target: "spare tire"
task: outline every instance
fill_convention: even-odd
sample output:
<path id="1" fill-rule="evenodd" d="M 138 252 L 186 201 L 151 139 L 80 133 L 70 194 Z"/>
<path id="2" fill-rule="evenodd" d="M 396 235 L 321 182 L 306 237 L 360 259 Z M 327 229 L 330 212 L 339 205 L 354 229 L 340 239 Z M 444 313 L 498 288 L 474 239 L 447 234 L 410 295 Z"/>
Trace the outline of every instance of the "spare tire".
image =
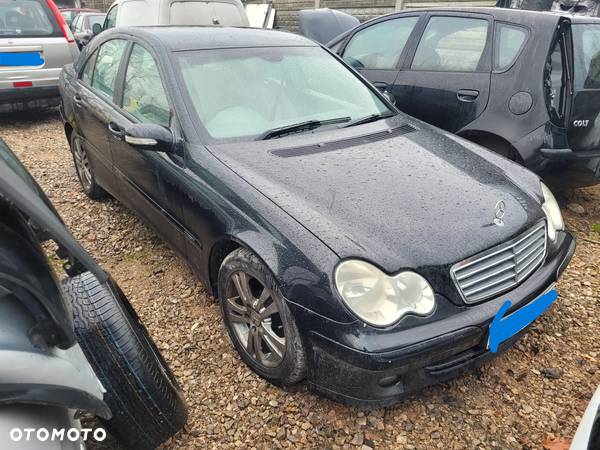
<path id="1" fill-rule="evenodd" d="M 185 425 L 187 418 L 187 408 L 180 388 L 173 374 L 124 294 L 112 280 L 102 284 L 89 271 L 63 281 L 63 287 L 73 304 L 75 332 L 81 348 L 107 392 L 104 399 L 112 411 L 112 419 L 103 421 L 108 431 L 122 443 L 131 448 L 140 449 L 153 449 L 180 430 Z"/>

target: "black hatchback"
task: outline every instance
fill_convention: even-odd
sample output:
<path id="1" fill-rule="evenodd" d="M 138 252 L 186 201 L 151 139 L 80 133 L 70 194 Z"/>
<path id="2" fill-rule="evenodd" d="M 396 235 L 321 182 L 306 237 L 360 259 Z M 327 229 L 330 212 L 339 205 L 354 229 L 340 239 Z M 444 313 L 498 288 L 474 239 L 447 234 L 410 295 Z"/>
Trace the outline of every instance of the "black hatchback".
<path id="1" fill-rule="evenodd" d="M 473 141 L 524 165 L 537 173 L 554 178 L 569 187 L 600 183 L 600 19 L 548 13 L 494 8 L 438 8 L 423 10 L 410 10 L 383 16 L 364 23 L 332 41 L 328 46 L 383 91 L 387 91 L 395 97 L 397 107 L 408 114 Z"/>
<path id="2" fill-rule="evenodd" d="M 86 47 L 76 65 L 66 67 L 61 76 L 62 113 L 76 168 L 85 192 L 94 199 L 109 193 L 131 208 L 186 260 L 220 302 L 224 323 L 240 356 L 257 373 L 280 386 L 306 379 L 319 391 L 342 401 L 378 404 L 393 402 L 408 392 L 455 375 L 486 360 L 506 348 L 541 311 L 553 292 L 546 294 L 570 260 L 576 242 L 565 228 L 555 199 L 535 174 L 474 144 L 398 112 L 376 89 L 325 49 L 299 36 L 264 29 L 138 27 L 104 32 Z M 503 326 L 526 314 L 519 328 Z M 490 325 L 499 316 L 502 330 Z"/>

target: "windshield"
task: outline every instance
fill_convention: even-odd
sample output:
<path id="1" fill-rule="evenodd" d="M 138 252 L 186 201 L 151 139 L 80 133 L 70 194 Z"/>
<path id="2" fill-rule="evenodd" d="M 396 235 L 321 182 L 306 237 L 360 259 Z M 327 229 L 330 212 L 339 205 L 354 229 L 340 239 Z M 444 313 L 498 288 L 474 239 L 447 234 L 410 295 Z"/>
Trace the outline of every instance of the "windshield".
<path id="1" fill-rule="evenodd" d="M 221 139 L 259 136 L 270 130 L 310 121 L 325 121 L 343 118 L 349 121 L 377 114 L 386 114 L 391 112 L 382 101 L 346 67 L 320 47 L 271 47 L 267 48 L 244 48 L 209 50 L 179 53 L 178 59 L 189 98 L 198 118 L 212 138 Z"/>
<path id="2" fill-rule="evenodd" d="M 575 86 L 576 90 L 589 89 L 600 89 L 600 25 L 592 24 L 573 24 L 573 37 L 575 53 L 574 57 L 575 65 L 574 76 L 575 74 Z"/>
<path id="3" fill-rule="evenodd" d="M 0 37 L 46 37 L 63 36 L 51 12 L 45 3 L 40 0 L 0 0 Z"/>

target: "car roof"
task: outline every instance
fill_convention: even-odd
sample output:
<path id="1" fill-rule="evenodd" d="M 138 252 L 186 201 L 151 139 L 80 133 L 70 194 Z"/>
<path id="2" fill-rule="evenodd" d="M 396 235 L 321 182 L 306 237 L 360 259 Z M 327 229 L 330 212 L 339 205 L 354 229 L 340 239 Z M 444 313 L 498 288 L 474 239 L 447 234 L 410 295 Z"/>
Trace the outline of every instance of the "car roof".
<path id="1" fill-rule="evenodd" d="M 567 18 L 573 22 L 588 22 L 600 23 L 600 18 L 573 15 L 559 12 L 545 11 L 535 11 L 494 7 L 434 7 L 432 8 L 419 8 L 395 12 L 387 15 L 392 16 L 402 14 L 409 14 L 415 12 L 439 12 L 478 13 L 487 14 L 493 16 L 496 20 L 505 21 L 528 22 L 534 24 L 538 23 L 543 24 L 551 22 L 557 22 L 560 17 Z"/>
<path id="2" fill-rule="evenodd" d="M 121 33 L 137 36 L 149 42 L 155 42 L 160 44 L 170 51 L 198 50 L 206 49 L 267 47 L 282 47 L 319 46 L 315 42 L 296 34 L 268 29 L 233 27 L 191 26 L 166 26 L 147 26 L 115 28 L 110 33 Z"/>

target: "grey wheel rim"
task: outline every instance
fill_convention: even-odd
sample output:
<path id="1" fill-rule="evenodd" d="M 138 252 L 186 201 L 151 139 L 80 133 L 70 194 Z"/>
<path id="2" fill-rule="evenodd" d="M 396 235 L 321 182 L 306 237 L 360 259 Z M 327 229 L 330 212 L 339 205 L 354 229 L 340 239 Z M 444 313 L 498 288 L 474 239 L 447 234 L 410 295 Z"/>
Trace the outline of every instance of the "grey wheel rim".
<path id="1" fill-rule="evenodd" d="M 78 138 L 74 139 L 74 156 L 76 168 L 80 179 L 83 186 L 86 190 L 90 190 L 92 183 L 92 174 L 91 169 L 87 155 L 85 151 L 82 147 Z"/>
<path id="2" fill-rule="evenodd" d="M 247 273 L 239 270 L 231 276 L 224 301 L 224 309 L 236 339 L 245 349 L 248 354 L 259 364 L 265 367 L 271 368 L 279 366 L 284 358 L 286 350 L 285 332 L 281 318 L 278 302 L 274 297 L 271 291 L 258 280 Z"/>

